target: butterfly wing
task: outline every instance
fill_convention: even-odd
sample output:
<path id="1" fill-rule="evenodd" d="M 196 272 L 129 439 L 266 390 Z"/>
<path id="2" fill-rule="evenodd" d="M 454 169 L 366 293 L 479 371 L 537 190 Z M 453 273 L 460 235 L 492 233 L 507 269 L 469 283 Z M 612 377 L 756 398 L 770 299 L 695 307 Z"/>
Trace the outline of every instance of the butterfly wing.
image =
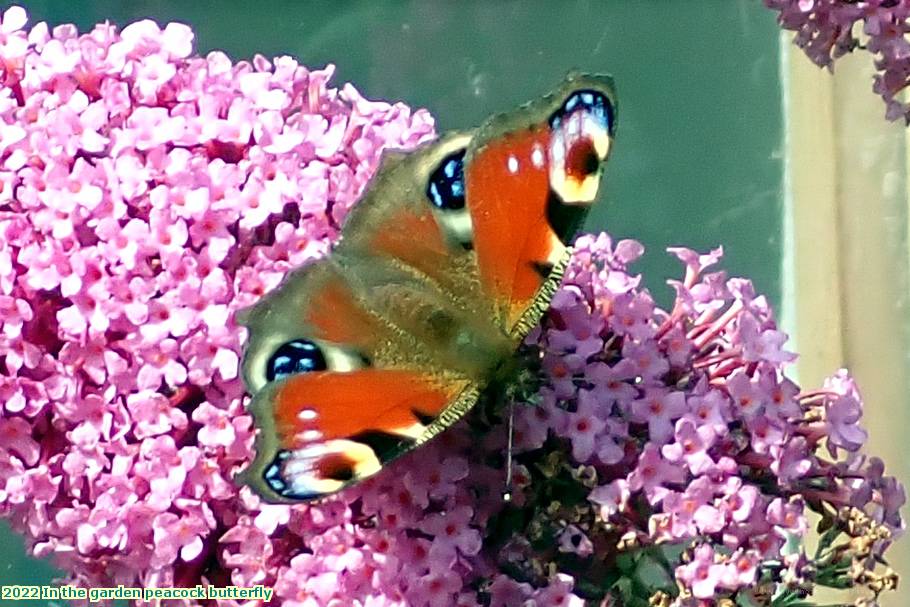
<path id="1" fill-rule="evenodd" d="M 249 407 L 258 428 L 255 460 L 243 473 L 242 480 L 270 502 L 290 502 L 320 497 L 374 474 L 387 462 L 428 438 L 429 427 L 458 402 L 466 411 L 478 396 L 476 386 L 465 369 L 448 369 L 438 364 L 433 340 L 420 333 L 421 322 L 404 323 L 399 298 L 428 311 L 446 309 L 432 292 L 414 287 L 420 282 L 388 264 L 374 263 L 367 268 L 363 260 L 337 253 L 295 271 L 268 297 L 244 313 L 239 320 L 251 331 L 243 361 L 243 376 L 254 397 Z M 424 311 L 412 309 L 411 318 L 422 318 Z"/>
<path id="2" fill-rule="evenodd" d="M 476 275 L 476 263 L 467 245 L 470 241 L 470 218 L 465 208 L 445 210 L 429 204 L 426 187 L 431 174 L 447 157 L 464 149 L 472 138 L 473 132 L 445 134 L 431 144 L 423 146 L 406 155 L 399 152 L 386 153 L 380 167 L 361 200 L 350 212 L 345 222 L 341 244 L 335 249 L 349 255 L 370 259 L 380 258 L 430 282 L 437 288 L 455 297 L 466 297 L 476 301 L 481 295 Z"/>
<path id="3" fill-rule="evenodd" d="M 473 233 L 473 243 L 484 289 L 497 304 L 500 321 L 514 335 L 527 330 L 537 320 L 529 312 L 536 312 L 535 299 L 548 301 L 560 274 L 551 275 L 554 269 L 565 264 L 568 241 L 580 224 L 597 195 L 603 165 L 609 155 L 616 124 L 616 102 L 611 78 L 599 76 L 570 76 L 555 92 L 517 111 L 493 118 L 478 130 L 467 152 L 465 179 Z M 539 297 L 537 292 L 549 282 L 550 286 Z"/>
<path id="4" fill-rule="evenodd" d="M 348 372 L 319 372 L 298 374 L 270 384 L 255 397 L 250 407 L 259 430 L 256 441 L 256 459 L 243 473 L 243 480 L 270 502 L 290 502 L 318 498 L 336 491 L 378 472 L 384 464 L 428 438 L 428 426 L 446 407 L 456 403 L 468 409 L 478 397 L 465 380 L 437 381 L 429 375 L 414 371 L 367 368 Z"/>

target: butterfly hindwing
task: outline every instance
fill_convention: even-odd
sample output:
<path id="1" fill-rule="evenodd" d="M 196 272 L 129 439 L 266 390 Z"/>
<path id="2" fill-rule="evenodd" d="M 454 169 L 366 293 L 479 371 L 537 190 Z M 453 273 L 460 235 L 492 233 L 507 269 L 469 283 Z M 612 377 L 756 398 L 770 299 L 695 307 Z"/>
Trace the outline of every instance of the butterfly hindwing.
<path id="1" fill-rule="evenodd" d="M 364 368 L 345 372 L 326 371 L 296 374 L 269 385 L 254 400 L 251 409 L 260 430 L 256 444 L 257 458 L 245 472 L 246 481 L 259 493 L 272 501 L 294 501 L 321 497 L 374 474 L 385 464 L 422 441 L 433 423 L 450 403 L 456 402 L 468 386 L 465 380 L 441 381 L 416 371 Z"/>

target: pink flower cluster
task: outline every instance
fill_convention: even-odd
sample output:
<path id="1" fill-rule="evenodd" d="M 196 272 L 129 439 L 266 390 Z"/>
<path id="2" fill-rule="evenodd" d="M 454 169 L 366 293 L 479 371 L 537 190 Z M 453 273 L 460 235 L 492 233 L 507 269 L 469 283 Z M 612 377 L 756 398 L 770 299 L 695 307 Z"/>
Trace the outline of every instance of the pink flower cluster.
<path id="1" fill-rule="evenodd" d="M 684 281 L 670 281 L 677 295 L 671 312 L 661 311 L 626 266 L 643 252 L 638 242 L 622 241 L 614 246 L 604 234 L 577 240 L 573 263 L 539 334 L 531 338 L 540 348 L 548 382 L 519 419 L 515 439 L 523 471 L 536 467 L 522 499 L 540 525 L 530 536 L 558 538 L 558 547 L 530 554 L 514 553 L 514 564 L 531 580 L 536 576 L 523 564 L 543 559 L 596 587 L 600 582 L 607 547 L 621 547 L 644 560 L 637 565 L 676 581 L 648 588 L 644 597 L 616 587 L 609 595 L 627 605 L 665 592 L 668 605 L 704 604 L 696 601 L 768 597 L 788 586 L 801 599 L 833 564 L 808 560 L 804 546 L 810 509 L 846 523 L 861 521 L 849 532 L 869 539 L 869 553 L 856 560 L 869 566 L 905 528 L 899 510 L 906 500 L 904 489 L 894 478 L 882 476 L 882 461 L 858 453 L 868 437 L 859 424 L 863 404 L 853 380 L 841 370 L 819 390 L 805 393 L 782 373 L 795 356 L 783 348 L 787 337 L 777 330 L 766 298 L 755 293 L 749 281 L 706 270 L 721 258 L 721 249 L 702 256 L 685 248 L 670 249 L 686 267 Z M 556 509 L 544 486 L 573 484 L 593 509 L 571 498 Z M 829 538 L 825 547 L 838 554 L 840 566 L 850 550 Z M 890 585 L 890 572 L 880 576 L 864 569 L 864 574 Z M 558 465 L 542 470 L 541 456 Z"/>
<path id="2" fill-rule="evenodd" d="M 877 70 L 872 88 L 887 102 L 887 116 L 891 121 L 902 117 L 910 124 L 910 104 L 902 101 L 900 93 L 910 84 L 910 44 L 905 35 L 910 31 L 910 0 L 763 0 L 767 6 L 779 12 L 778 20 L 782 27 L 796 32 L 795 43 L 806 52 L 807 56 L 819 66 L 833 68 L 833 61 L 859 47 L 874 56 Z"/>
<path id="3" fill-rule="evenodd" d="M 467 420 L 360 486 L 314 505 L 267 505 L 231 478 L 250 461 L 253 433 L 237 368 L 244 335 L 233 316 L 277 284 L 288 270 L 325 253 L 343 215 L 359 195 L 386 147 L 411 147 L 433 136 L 432 119 L 424 112 L 364 99 L 350 86 L 329 88 L 330 69 L 311 72 L 288 57 L 232 64 L 223 54 L 192 55 L 192 31 L 178 24 L 135 23 L 119 31 L 107 24 L 81 35 L 71 26 L 25 28 L 25 12 L 14 6 L 0 20 L 0 449 L 0 512 L 24 534 L 36 556 L 53 556 L 75 584 L 90 586 L 268 585 L 275 588 L 274 605 L 558 607 L 597 601 L 605 605 L 710 605 L 714 599 L 783 588 L 796 594 L 843 573 L 846 562 L 856 584 L 889 583 L 873 566 L 902 525 L 903 488 L 883 473 L 881 461 L 858 453 L 866 437 L 857 424 L 862 404 L 850 377 L 840 372 L 820 391 L 802 392 L 780 372 L 790 358 L 765 302 L 745 281 L 703 271 L 720 257 L 674 250 L 687 266 L 672 312 L 661 311 L 626 266 L 641 254 L 640 244 L 599 236 L 580 239 L 565 283 L 524 351 L 532 387 L 516 398 L 512 501 L 503 500 L 507 436 L 503 407 L 483 403 Z M 826 515 L 826 561 L 811 561 L 800 546 L 810 508 Z"/>
<path id="4" fill-rule="evenodd" d="M 289 511 L 263 506 L 247 491 L 238 492 L 231 476 L 250 459 L 253 433 L 237 371 L 244 336 L 232 316 L 277 284 L 288 270 L 324 252 L 347 208 L 356 200 L 386 147 L 411 147 L 433 135 L 433 121 L 426 112 L 364 99 L 353 87 L 329 88 L 332 68 L 312 72 L 288 57 L 233 63 L 222 53 L 193 57 L 193 33 L 187 26 L 141 21 L 119 31 L 106 23 L 81 36 L 73 26 L 26 25 L 26 11 L 16 6 L 4 12 L 0 27 L 0 467 L 0 512 L 25 534 L 36 556 L 50 555 L 81 584 L 180 585 L 200 580 L 243 584 L 287 578 L 288 563 L 306 542 L 268 538 Z"/>

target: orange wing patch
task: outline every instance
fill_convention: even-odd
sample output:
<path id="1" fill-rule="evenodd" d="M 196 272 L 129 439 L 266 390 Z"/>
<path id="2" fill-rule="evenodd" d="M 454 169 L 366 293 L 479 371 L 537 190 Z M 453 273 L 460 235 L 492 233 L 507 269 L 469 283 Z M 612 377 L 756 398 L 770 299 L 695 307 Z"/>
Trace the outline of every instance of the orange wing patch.
<path id="1" fill-rule="evenodd" d="M 474 235 L 474 244 L 484 286 L 499 304 L 506 327 L 511 327 L 527 307 L 544 280 L 538 268 L 555 260 L 564 248 L 547 221 L 547 205 L 550 192 L 547 158 L 547 150 L 550 133 L 545 125 L 507 136 L 483 146 L 470 158 L 465 177 Z"/>
<path id="2" fill-rule="evenodd" d="M 383 219 L 388 222 L 385 227 L 376 230 L 370 241 L 370 253 L 381 253 L 405 263 L 426 275 L 444 284 L 454 279 L 446 274 L 451 265 L 451 252 L 431 210 L 427 208 L 420 211 L 404 208 Z"/>
<path id="3" fill-rule="evenodd" d="M 368 312 L 356 297 L 347 282 L 339 276 L 332 276 L 327 278 L 320 288 L 314 292 L 312 302 L 318 301 L 318 305 L 310 305 L 306 307 L 304 321 L 317 330 L 313 337 L 337 343 L 351 345 L 372 353 L 375 349 L 377 338 L 381 333 L 380 322 Z"/>
<path id="4" fill-rule="evenodd" d="M 293 502 L 325 496 L 376 473 L 390 460 L 412 447 L 419 438 L 426 438 L 427 424 L 442 413 L 468 385 L 468 381 L 438 382 L 419 371 L 368 369 L 347 372 L 313 372 L 291 376 L 258 396 L 251 408 L 264 429 L 257 438 L 256 458 L 243 474 L 251 486 L 271 501 Z"/>
<path id="5" fill-rule="evenodd" d="M 421 431 L 428 419 L 437 417 L 467 384 L 463 382 L 453 382 L 442 386 L 431 380 L 423 373 L 404 370 L 386 370 L 369 368 L 351 372 L 326 372 L 302 374 L 288 378 L 275 394 L 274 413 L 277 431 L 285 448 L 296 448 L 307 443 L 351 438 L 365 432 L 378 432 L 412 438 Z"/>

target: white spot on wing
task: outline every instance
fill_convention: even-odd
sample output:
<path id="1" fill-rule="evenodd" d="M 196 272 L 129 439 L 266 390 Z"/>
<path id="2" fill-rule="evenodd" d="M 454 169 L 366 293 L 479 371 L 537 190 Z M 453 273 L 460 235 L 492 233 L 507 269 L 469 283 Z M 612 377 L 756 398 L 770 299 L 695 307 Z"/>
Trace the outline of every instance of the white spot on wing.
<path id="1" fill-rule="evenodd" d="M 299 433 L 295 436 L 305 443 L 319 441 L 323 436 L 322 432 L 318 430 L 313 429 L 309 429 Z"/>
<path id="2" fill-rule="evenodd" d="M 300 411 L 297 416 L 300 421 L 312 421 L 314 420 L 319 416 L 315 410 L 307 408 Z"/>
<path id="3" fill-rule="evenodd" d="M 514 155 L 510 155 L 507 161 L 508 170 L 512 173 L 517 173 L 519 168 L 519 164 L 518 160 Z"/>
<path id="4" fill-rule="evenodd" d="M 539 144 L 535 144 L 532 151 L 531 157 L 531 161 L 534 167 L 538 168 L 542 168 L 544 165 L 544 152 L 542 146 Z"/>

